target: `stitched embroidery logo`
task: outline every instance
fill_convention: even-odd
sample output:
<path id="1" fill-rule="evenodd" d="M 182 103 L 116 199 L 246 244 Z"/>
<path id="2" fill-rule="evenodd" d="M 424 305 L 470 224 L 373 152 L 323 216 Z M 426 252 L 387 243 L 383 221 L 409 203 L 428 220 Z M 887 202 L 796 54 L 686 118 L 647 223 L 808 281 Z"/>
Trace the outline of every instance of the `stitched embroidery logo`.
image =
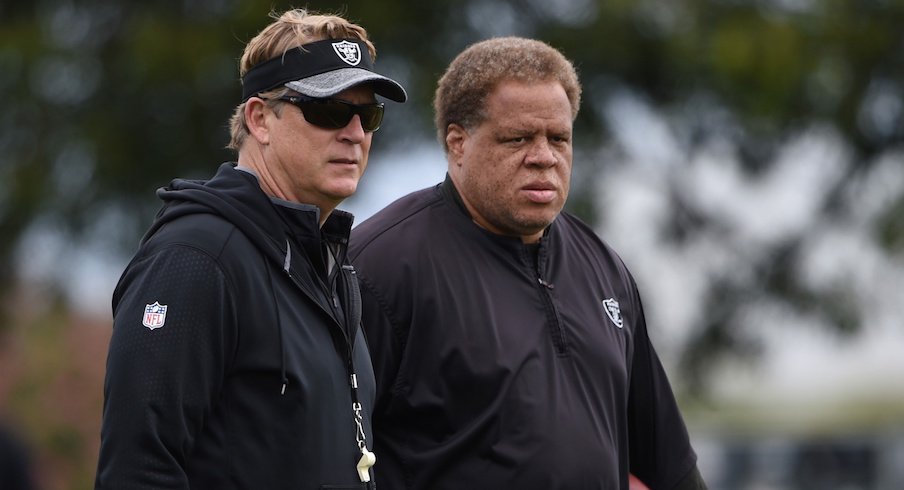
<path id="1" fill-rule="evenodd" d="M 603 306 L 609 319 L 619 328 L 623 328 L 623 319 L 621 315 L 618 301 L 613 298 L 609 298 L 602 301 Z"/>
<path id="2" fill-rule="evenodd" d="M 165 323 L 167 310 L 167 305 L 162 305 L 155 301 L 153 304 L 147 304 L 145 308 L 142 324 L 146 327 L 152 330 L 162 327 Z"/>
<path id="3" fill-rule="evenodd" d="M 361 59 L 361 55 L 359 45 L 348 41 L 343 41 L 339 42 L 331 43 L 334 50 L 341 59 L 348 64 L 353 66 L 358 65 Z"/>

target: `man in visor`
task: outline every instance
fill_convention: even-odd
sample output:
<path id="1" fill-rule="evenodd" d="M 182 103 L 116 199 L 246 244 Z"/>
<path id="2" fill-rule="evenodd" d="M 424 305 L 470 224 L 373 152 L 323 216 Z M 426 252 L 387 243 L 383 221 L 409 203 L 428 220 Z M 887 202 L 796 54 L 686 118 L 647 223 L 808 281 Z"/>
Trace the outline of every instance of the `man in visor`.
<path id="1" fill-rule="evenodd" d="M 164 204 L 118 283 L 113 296 L 114 327 L 107 362 L 101 443 L 96 489 L 305 489 L 374 487 L 371 418 L 375 392 L 371 360 L 360 325 L 360 298 L 354 269 L 348 263 L 345 252 L 353 216 L 335 208 L 354 192 L 366 166 L 374 132 L 380 127 L 384 108 L 375 95 L 403 103 L 407 97 L 402 85 L 374 72 L 375 49 L 363 28 L 337 16 L 314 15 L 303 10 L 290 10 L 279 16 L 246 45 L 240 64 L 244 95 L 231 120 L 231 147 L 238 152 L 237 162 L 226 163 L 207 181 L 176 180 L 156 193 Z"/>

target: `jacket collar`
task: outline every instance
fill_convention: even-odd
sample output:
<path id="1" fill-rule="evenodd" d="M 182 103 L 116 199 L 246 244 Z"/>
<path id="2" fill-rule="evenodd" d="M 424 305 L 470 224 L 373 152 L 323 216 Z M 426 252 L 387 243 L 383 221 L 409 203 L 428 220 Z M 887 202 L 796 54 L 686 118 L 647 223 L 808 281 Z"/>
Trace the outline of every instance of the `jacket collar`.
<path id="1" fill-rule="evenodd" d="M 445 200 L 450 203 L 459 211 L 472 220 L 472 218 L 450 176 L 447 172 L 445 178 L 440 187 L 440 191 L 444 199 Z"/>
<path id="2" fill-rule="evenodd" d="M 343 260 L 353 218 L 350 213 L 334 210 L 321 228 L 319 224 L 320 211 L 316 206 L 271 199 L 261 190 L 257 177 L 251 172 L 236 169 L 236 163 L 223 163 L 214 177 L 207 181 L 175 179 L 169 186 L 159 189 L 157 194 L 165 203 L 154 224 L 145 236 L 144 241 L 157 231 L 163 224 L 186 214 L 209 213 L 220 215 L 235 225 L 264 252 L 282 266 L 288 253 L 287 240 L 301 246 L 311 259 L 312 264 L 324 263 L 322 245 L 324 239 L 339 245 Z"/>
<path id="3" fill-rule="evenodd" d="M 472 225 L 480 229 L 489 235 L 500 238 L 498 240 L 507 241 L 516 240 L 521 243 L 520 238 L 495 234 L 477 225 L 464 203 L 449 174 L 447 172 L 445 179 L 439 187 L 439 190 L 444 200 L 449 203 L 471 221 Z M 553 220 L 551 224 L 546 227 L 541 238 L 541 242 L 545 242 L 557 220 Z"/>
<path id="4" fill-rule="evenodd" d="M 298 235 L 317 236 L 339 244 L 347 244 L 354 218 L 352 214 L 335 208 L 323 225 L 319 227 L 320 217 L 320 209 L 316 206 L 309 204 L 292 202 L 277 198 L 271 197 L 270 201 L 286 223 L 292 234 Z M 254 181 L 258 183 L 258 177 L 252 170 L 236 166 L 235 169 L 246 173 L 254 177 Z"/>

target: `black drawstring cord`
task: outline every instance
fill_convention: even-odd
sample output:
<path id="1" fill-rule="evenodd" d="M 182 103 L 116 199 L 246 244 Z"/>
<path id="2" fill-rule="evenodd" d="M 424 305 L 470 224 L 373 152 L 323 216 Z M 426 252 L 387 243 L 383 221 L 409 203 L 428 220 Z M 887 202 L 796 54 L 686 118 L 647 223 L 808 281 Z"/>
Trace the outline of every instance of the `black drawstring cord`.
<path id="1" fill-rule="evenodd" d="M 271 294 L 273 301 L 275 311 L 277 327 L 279 331 L 281 356 L 281 385 L 280 394 L 284 396 L 288 383 L 286 364 L 286 356 L 285 337 L 281 320 L 280 310 L 276 296 L 276 289 L 269 267 L 265 267 L 271 287 Z M 291 262 L 291 249 L 288 239 L 286 243 L 287 249 L 284 264 L 284 270 L 288 275 Z"/>

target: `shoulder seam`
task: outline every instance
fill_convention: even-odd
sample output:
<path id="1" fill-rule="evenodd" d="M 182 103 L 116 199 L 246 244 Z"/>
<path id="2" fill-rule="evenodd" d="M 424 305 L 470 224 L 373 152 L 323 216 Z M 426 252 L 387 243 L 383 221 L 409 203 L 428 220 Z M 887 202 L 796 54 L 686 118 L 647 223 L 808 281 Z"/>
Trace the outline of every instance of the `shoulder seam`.
<path id="1" fill-rule="evenodd" d="M 406 221 L 427 208 L 443 202 L 442 195 L 437 193 L 420 205 L 406 214 L 397 218 L 389 225 L 365 241 L 355 247 L 357 249 L 354 253 L 354 256 L 350 255 L 350 260 L 354 261 L 357 256 L 375 240 L 392 229 Z"/>

